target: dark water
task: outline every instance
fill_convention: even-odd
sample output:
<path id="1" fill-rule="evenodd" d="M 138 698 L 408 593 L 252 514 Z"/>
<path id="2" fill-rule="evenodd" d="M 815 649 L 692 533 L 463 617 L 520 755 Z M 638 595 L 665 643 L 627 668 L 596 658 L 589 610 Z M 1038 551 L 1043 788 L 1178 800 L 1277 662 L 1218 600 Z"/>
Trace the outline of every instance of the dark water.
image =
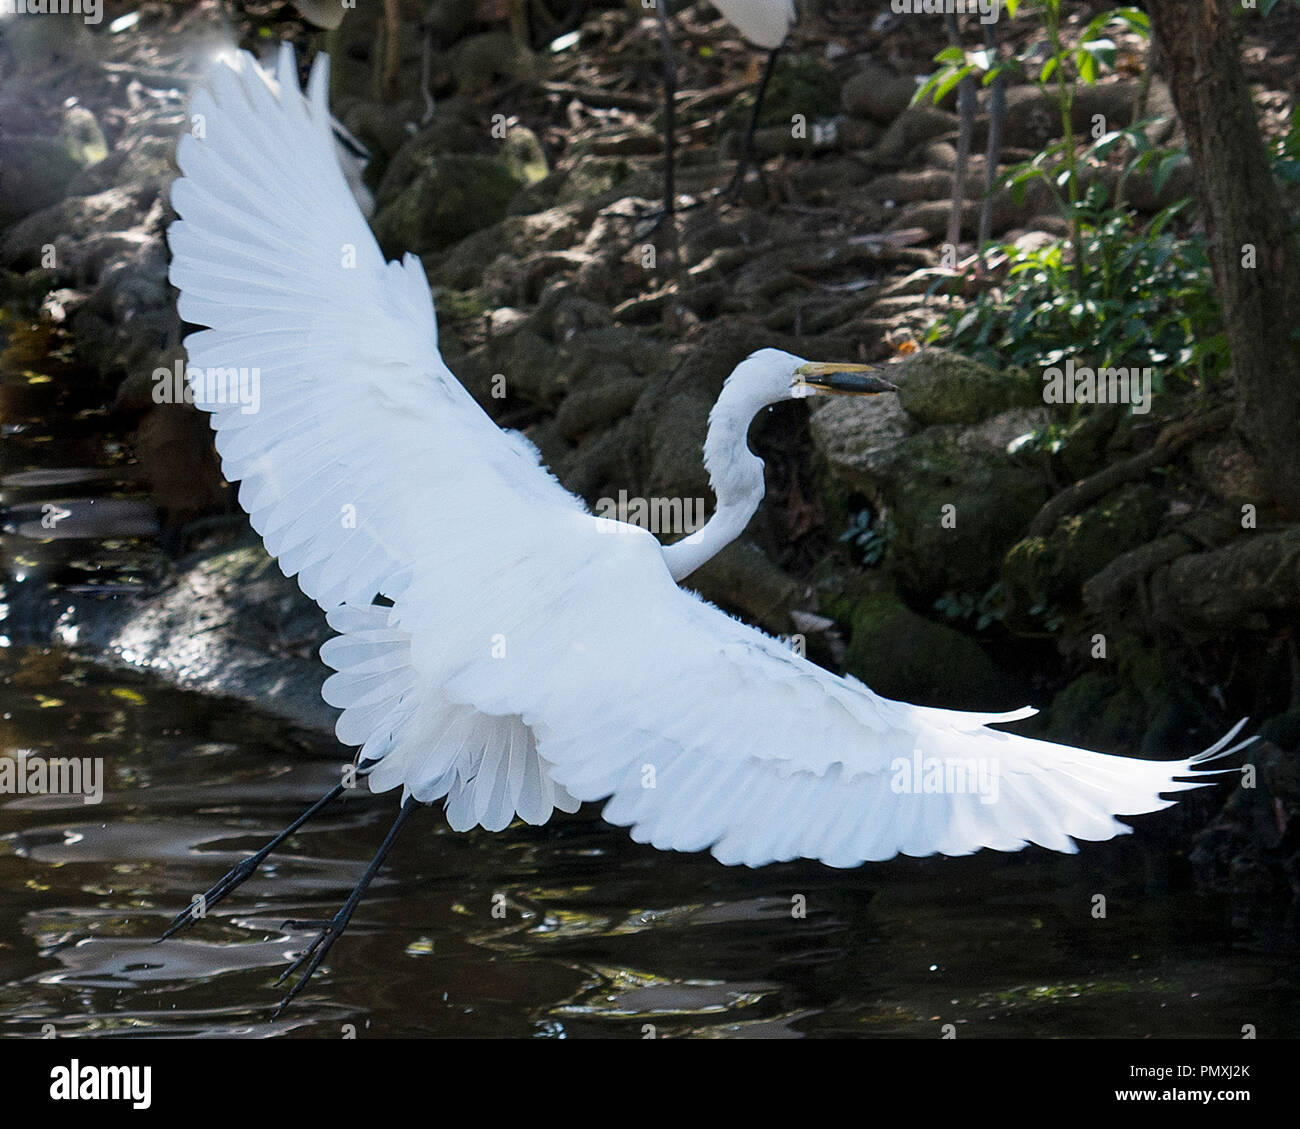
<path id="1" fill-rule="evenodd" d="M 647 1023 L 661 1036 L 940 1036 L 942 1024 L 954 1023 L 959 1036 L 1237 1037 L 1248 1022 L 1263 1036 L 1297 1034 L 1293 959 L 1235 945 L 1225 902 L 1180 891 L 1178 873 L 1155 869 L 1135 840 L 1093 846 L 1072 859 L 1047 854 L 899 861 L 843 873 L 804 863 L 749 871 L 639 846 L 587 810 L 546 827 L 457 835 L 431 809 L 418 814 L 318 977 L 279 1021 L 267 1017 L 282 991 L 272 984 L 302 942 L 284 920 L 327 917 L 342 903 L 395 814 L 395 796 L 357 795 L 303 830 L 268 867 L 191 931 L 155 946 L 167 918 L 329 788 L 342 758 L 332 742 L 260 717 L 248 707 L 158 687 L 142 676 L 106 673 L 56 652 L 12 647 L 0 653 L 2 747 L 104 760 L 104 802 L 85 806 L 77 796 L 5 796 L 0 802 L 0 1032 L 32 1037 L 50 1023 L 60 1035 L 340 1035 L 350 1023 L 372 1035 L 642 1037 Z M 1097 892 L 1109 900 L 1104 921 L 1089 912 Z M 801 895 L 807 916 L 791 913 Z"/>
<path id="2" fill-rule="evenodd" d="M 101 390 L 62 358 L 56 338 L 10 319 L 0 366 L 5 551 L 0 602 L 12 611 L 0 645 L 0 758 L 24 749 L 46 756 L 101 758 L 103 803 L 84 805 L 80 796 L 0 794 L 0 1035 L 340 1036 L 350 1023 L 371 1036 L 644 1037 L 650 1024 L 658 1036 L 794 1037 L 839 1035 L 938 1038 L 950 1023 L 959 1036 L 1238 1037 L 1248 1023 L 1263 1037 L 1300 1034 L 1293 955 L 1240 943 L 1225 899 L 1193 896 L 1187 866 L 1168 866 L 1140 834 L 1066 858 L 1042 852 L 894 862 L 841 873 L 808 862 L 751 870 L 724 868 L 707 856 L 656 853 L 601 822 L 594 808 L 538 828 L 454 835 L 432 809 L 418 813 L 320 974 L 279 1021 L 267 1018 L 283 991 L 273 983 L 307 936 L 284 928 L 285 920 L 329 917 L 347 896 L 396 813 L 396 796 L 356 795 L 305 828 L 254 878 L 188 933 L 154 945 L 169 918 L 331 786 L 345 754 L 330 738 L 298 731 L 247 706 L 168 689 L 143 675 L 108 671 L 41 645 L 72 592 L 109 599 L 156 585 L 162 569 L 149 503 Z M 1149 832 L 1172 820 L 1183 836 L 1210 817 L 1212 803 L 1202 799 L 1138 821 Z M 48 505 L 78 515 L 60 530 L 41 526 Z M 1105 919 L 1092 916 L 1095 895 L 1108 899 Z"/>

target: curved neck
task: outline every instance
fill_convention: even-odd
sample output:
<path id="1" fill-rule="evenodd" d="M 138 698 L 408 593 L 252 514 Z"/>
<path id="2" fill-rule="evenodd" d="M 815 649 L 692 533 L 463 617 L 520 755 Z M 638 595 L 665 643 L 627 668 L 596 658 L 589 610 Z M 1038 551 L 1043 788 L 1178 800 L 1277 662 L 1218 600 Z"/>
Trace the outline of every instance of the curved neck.
<path id="1" fill-rule="evenodd" d="M 673 579 L 678 582 L 697 569 L 743 532 L 764 496 L 763 462 L 749 450 L 747 443 L 748 428 L 755 414 L 767 402 L 756 402 L 740 382 L 729 380 L 710 414 L 708 431 L 704 446 L 704 461 L 717 502 L 714 514 L 702 528 L 662 550 Z"/>

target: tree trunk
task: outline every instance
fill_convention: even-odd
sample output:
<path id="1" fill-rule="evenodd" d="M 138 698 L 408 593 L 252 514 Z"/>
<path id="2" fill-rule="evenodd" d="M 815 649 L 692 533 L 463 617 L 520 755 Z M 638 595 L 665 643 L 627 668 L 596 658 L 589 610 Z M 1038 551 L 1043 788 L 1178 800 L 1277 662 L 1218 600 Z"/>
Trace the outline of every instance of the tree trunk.
<path id="1" fill-rule="evenodd" d="M 1265 472 L 1272 497 L 1265 500 L 1291 516 L 1300 516 L 1300 265 L 1300 255 L 1290 217 L 1272 175 L 1241 61 L 1239 36 L 1233 18 L 1235 0 L 1149 0 L 1147 5 L 1175 104 L 1186 131 L 1217 293 L 1221 304 L 1236 383 L 1237 403 L 1235 429 L 1239 439 Z"/>

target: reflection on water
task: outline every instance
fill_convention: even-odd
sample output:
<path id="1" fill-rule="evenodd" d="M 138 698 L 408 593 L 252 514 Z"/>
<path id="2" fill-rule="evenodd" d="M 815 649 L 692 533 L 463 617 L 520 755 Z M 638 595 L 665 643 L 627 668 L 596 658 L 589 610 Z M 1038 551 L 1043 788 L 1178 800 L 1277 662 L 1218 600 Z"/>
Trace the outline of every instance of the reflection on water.
<path id="1" fill-rule="evenodd" d="M 126 442 L 132 425 L 106 405 L 103 383 L 70 359 L 67 343 L 55 328 L 0 306 L 0 537 L 3 541 L 3 568 L 0 572 L 0 637 L 48 638 L 69 592 L 100 595 L 147 590 L 155 584 L 163 560 L 156 546 L 157 515 Z"/>
<path id="2" fill-rule="evenodd" d="M 592 808 L 544 827 L 455 835 L 431 809 L 414 820 L 320 975 L 278 1021 L 267 1019 L 282 990 L 272 984 L 303 940 L 285 921 L 329 917 L 346 896 L 395 814 L 395 796 L 354 796 L 306 827 L 257 875 L 195 928 L 160 945 L 153 943 L 172 914 L 329 788 L 342 757 L 334 742 L 258 716 L 245 707 L 155 686 L 142 676 L 103 672 L 53 650 L 0 649 L 0 750 L 105 759 L 105 801 L 89 807 L 77 796 L 0 796 L 0 1033 L 32 1036 L 49 1024 L 62 1035 L 340 1036 L 349 1024 L 368 1035 L 644 1037 L 657 1036 L 795 1037 L 840 1035 L 939 1037 L 942 1024 L 954 1023 L 960 1036 L 1238 1037 L 1243 1023 L 1256 1023 L 1261 1036 L 1297 1034 L 1291 958 L 1234 946 L 1222 900 L 1194 897 L 1143 855 L 1139 836 L 1062 858 L 1044 852 L 896 862 L 844 872 L 798 863 L 752 871 L 722 867 L 706 856 L 662 854 L 601 823 Z M 1109 899 L 1105 921 L 1090 915 L 1096 892 Z"/>

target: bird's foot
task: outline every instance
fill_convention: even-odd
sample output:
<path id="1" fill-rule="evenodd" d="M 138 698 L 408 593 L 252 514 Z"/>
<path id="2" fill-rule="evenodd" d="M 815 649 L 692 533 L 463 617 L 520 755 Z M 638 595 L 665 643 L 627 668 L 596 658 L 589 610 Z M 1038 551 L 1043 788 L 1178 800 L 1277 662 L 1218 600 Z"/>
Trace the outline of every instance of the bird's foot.
<path id="1" fill-rule="evenodd" d="M 241 861 L 187 907 L 174 916 L 165 931 L 154 943 L 159 943 L 206 916 L 210 909 L 255 873 L 268 852 L 264 850 Z"/>
<path id="2" fill-rule="evenodd" d="M 270 854 L 310 819 L 342 793 L 345 787 L 339 783 L 256 853 L 244 859 L 224 875 L 208 890 L 194 899 L 188 907 L 173 917 L 167 928 L 155 943 L 165 940 L 189 925 L 204 917 L 213 906 L 251 877 Z"/>
<path id="3" fill-rule="evenodd" d="M 355 902 L 350 898 L 333 918 L 325 920 L 286 921 L 282 928 L 296 930 L 316 928 L 318 933 L 308 946 L 277 979 L 276 984 L 281 984 L 306 963 L 305 970 L 272 1012 L 272 1019 L 278 1017 L 312 977 L 333 945 L 346 929 L 355 908 Z"/>

